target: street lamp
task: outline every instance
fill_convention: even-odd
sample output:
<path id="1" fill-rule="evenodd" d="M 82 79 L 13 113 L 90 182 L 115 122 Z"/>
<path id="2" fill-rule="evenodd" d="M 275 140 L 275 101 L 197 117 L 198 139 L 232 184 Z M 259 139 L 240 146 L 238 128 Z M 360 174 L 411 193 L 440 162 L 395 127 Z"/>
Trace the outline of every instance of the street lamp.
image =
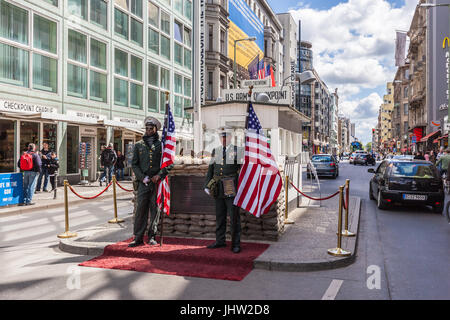
<path id="1" fill-rule="evenodd" d="M 238 39 L 234 40 L 234 62 L 233 66 L 234 76 L 234 89 L 238 88 L 237 87 L 236 69 L 236 46 L 237 42 L 244 41 L 255 41 L 256 39 L 256 37 L 248 37 L 250 38 Z"/>
<path id="2" fill-rule="evenodd" d="M 448 7 L 449 13 L 449 22 L 450 20 L 450 4 L 437 4 L 423 3 L 418 6 L 428 9 L 428 8 L 439 7 L 444 7 L 444 6 Z M 448 83 L 448 103 L 447 107 L 448 111 L 448 120 L 450 120 L 450 79 L 447 79 Z M 448 45 L 448 50 L 450 56 L 450 45 Z M 444 121 L 443 132 L 445 129 L 445 123 Z M 450 147 L 450 140 L 448 140 L 448 144 Z M 450 139 L 450 134 L 449 137 L 448 139 Z M 444 42 L 443 47 L 445 43 L 446 42 Z"/>

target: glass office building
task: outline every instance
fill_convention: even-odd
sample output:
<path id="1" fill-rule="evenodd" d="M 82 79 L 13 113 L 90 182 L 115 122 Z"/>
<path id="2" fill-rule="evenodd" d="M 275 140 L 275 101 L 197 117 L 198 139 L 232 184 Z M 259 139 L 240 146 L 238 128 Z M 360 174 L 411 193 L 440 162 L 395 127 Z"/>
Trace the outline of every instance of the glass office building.
<path id="1" fill-rule="evenodd" d="M 181 149 L 192 144 L 190 119 L 184 108 L 192 105 L 192 0 L 0 0 L 0 173 L 17 171 L 16 162 L 28 143 L 36 143 L 40 149 L 43 142 L 48 142 L 61 160 L 60 175 L 68 177 L 70 182 L 84 176 L 92 180 L 96 178 L 101 146 L 113 142 L 116 150 L 127 153 L 143 133 L 143 119 L 151 114 L 163 123 L 165 108 L 165 91 L 170 93 L 170 103 L 175 120 Z M 80 163 L 79 148 L 82 143 L 88 143 L 91 159 L 90 168 L 85 169 L 87 163 Z"/>

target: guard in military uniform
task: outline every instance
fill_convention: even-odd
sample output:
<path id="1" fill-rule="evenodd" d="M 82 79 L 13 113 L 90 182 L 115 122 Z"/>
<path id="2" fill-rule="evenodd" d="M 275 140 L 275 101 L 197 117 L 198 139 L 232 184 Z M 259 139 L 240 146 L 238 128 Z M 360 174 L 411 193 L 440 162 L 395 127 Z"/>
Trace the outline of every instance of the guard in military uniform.
<path id="1" fill-rule="evenodd" d="M 148 215 L 150 210 L 150 225 L 148 233 L 149 245 L 156 245 L 155 237 L 159 220 L 158 209 L 156 203 L 158 181 L 166 177 L 173 165 L 167 167 L 161 170 L 160 168 L 162 153 L 162 145 L 157 131 L 162 127 L 160 123 L 155 117 L 147 117 L 144 121 L 146 130 L 142 140 L 136 143 L 133 151 L 132 168 L 135 175 L 135 179 L 134 187 L 137 192 L 137 205 L 134 223 L 134 241 L 129 244 L 129 248 L 145 244 L 143 241 L 145 231 L 148 223 Z"/>
<path id="2" fill-rule="evenodd" d="M 222 146 L 214 149 L 205 182 L 205 191 L 210 195 L 215 198 L 216 208 L 216 242 L 207 248 L 214 249 L 226 246 L 226 233 L 227 215 L 230 215 L 230 220 L 232 240 L 231 250 L 235 253 L 240 253 L 240 242 L 241 226 L 240 222 L 239 209 L 233 205 L 234 198 L 236 194 L 239 173 L 243 160 L 243 149 L 231 144 L 231 130 L 228 128 L 220 128 L 219 134 L 221 140 Z"/>

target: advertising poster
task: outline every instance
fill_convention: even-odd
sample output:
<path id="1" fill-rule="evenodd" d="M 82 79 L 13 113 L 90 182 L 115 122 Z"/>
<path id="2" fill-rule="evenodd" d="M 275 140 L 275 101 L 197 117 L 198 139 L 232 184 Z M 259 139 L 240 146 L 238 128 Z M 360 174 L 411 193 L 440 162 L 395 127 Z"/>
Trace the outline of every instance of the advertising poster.
<path id="1" fill-rule="evenodd" d="M 0 174 L 0 206 L 12 205 L 22 203 L 23 201 L 23 173 L 6 173 L 4 174 Z"/>
<path id="2" fill-rule="evenodd" d="M 261 60 L 264 56 L 264 25 L 260 20 L 253 12 L 244 0 L 229 0 L 229 19 L 230 21 L 228 33 L 228 57 L 234 61 L 234 40 L 243 39 L 250 37 L 256 37 L 256 41 L 241 41 L 236 44 L 236 63 L 247 69 L 249 64 L 259 55 Z"/>

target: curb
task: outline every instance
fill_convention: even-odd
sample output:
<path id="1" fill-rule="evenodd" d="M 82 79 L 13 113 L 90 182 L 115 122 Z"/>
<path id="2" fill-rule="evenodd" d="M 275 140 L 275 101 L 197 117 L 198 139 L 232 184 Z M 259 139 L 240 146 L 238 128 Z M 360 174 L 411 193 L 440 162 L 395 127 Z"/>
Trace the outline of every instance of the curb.
<path id="1" fill-rule="evenodd" d="M 254 268 L 259 269 L 273 271 L 298 272 L 321 271 L 345 267 L 355 262 L 357 253 L 357 246 L 359 234 L 359 225 L 361 209 L 361 198 L 356 197 L 356 205 L 352 216 L 352 220 L 350 226 L 350 231 L 356 232 L 356 236 L 352 238 L 347 238 L 343 237 L 342 239 L 346 246 L 343 245 L 344 249 L 349 250 L 353 253 L 349 257 L 334 258 L 334 260 L 322 261 L 307 261 L 303 262 L 283 261 L 261 260 L 256 259 L 254 262 Z"/>

